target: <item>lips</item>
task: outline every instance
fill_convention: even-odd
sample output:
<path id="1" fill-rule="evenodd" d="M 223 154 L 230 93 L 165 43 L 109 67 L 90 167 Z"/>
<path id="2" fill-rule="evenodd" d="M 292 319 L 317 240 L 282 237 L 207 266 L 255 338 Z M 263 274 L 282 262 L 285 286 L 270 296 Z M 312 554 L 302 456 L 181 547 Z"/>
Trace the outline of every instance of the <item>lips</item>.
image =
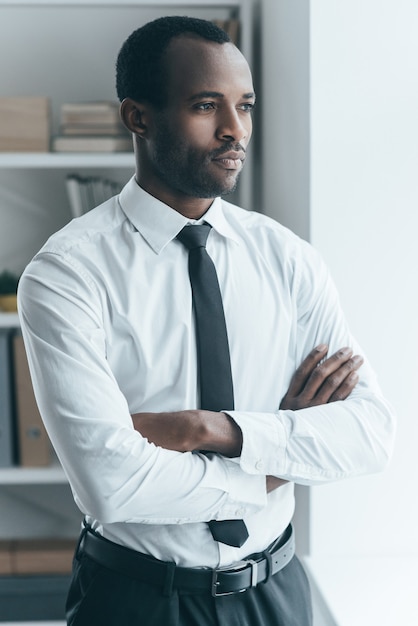
<path id="1" fill-rule="evenodd" d="M 242 151 L 231 151 L 223 154 L 212 160 L 224 168 L 234 170 L 241 168 L 245 159 L 245 153 Z"/>

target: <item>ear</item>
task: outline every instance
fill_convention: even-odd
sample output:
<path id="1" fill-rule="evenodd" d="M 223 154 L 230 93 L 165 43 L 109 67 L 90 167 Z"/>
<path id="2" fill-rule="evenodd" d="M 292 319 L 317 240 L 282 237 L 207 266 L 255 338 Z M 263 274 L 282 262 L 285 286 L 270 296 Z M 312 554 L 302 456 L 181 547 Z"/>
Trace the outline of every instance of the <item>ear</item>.
<path id="1" fill-rule="evenodd" d="M 128 130 L 136 135 L 143 137 L 147 134 L 147 120 L 148 116 L 147 105 L 135 101 L 129 98 L 125 98 L 120 105 L 120 116 L 123 123 Z"/>

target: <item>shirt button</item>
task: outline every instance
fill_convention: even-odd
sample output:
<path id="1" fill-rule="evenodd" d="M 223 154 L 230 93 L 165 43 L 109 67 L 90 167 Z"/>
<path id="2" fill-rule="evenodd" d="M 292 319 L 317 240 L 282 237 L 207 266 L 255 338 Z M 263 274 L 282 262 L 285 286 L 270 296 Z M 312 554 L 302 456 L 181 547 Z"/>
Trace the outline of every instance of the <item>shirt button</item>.
<path id="1" fill-rule="evenodd" d="M 262 469 L 264 465 L 262 460 L 258 460 L 255 464 L 255 468 L 256 470 L 260 470 Z"/>
<path id="2" fill-rule="evenodd" d="M 245 509 L 244 508 L 240 508 L 235 511 L 236 516 L 241 517 L 243 517 L 245 513 Z"/>

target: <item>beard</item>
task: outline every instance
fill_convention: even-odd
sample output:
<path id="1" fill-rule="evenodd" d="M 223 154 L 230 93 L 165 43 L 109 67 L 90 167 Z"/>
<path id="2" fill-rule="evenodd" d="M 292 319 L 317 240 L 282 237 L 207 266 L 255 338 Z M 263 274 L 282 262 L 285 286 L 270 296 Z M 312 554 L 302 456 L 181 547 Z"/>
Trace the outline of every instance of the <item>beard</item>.
<path id="1" fill-rule="evenodd" d="M 171 188 L 189 197 L 204 198 L 211 198 L 232 193 L 236 188 L 239 176 L 236 171 L 221 170 L 217 172 L 213 166 L 212 160 L 231 150 L 244 150 L 234 142 L 226 143 L 220 148 L 209 153 L 204 153 L 200 150 L 189 146 L 174 132 L 161 117 L 158 122 L 158 131 L 155 138 L 155 144 L 153 156 L 154 167 L 160 178 Z"/>

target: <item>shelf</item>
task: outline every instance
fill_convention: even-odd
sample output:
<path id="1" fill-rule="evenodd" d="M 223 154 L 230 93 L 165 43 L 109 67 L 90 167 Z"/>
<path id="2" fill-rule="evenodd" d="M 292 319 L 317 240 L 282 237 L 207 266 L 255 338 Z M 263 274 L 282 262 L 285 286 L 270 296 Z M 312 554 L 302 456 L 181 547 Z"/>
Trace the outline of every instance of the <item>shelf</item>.
<path id="1" fill-rule="evenodd" d="M 19 320 L 18 313 L 6 313 L 0 312 L 0 328 L 16 328 L 20 327 L 20 322 Z"/>
<path id="2" fill-rule="evenodd" d="M 19 467 L 5 468 L 0 468 L 0 485 L 35 485 L 67 484 L 67 479 L 63 470 L 58 464 L 46 467 L 33 467 L 23 468 Z"/>
<path id="3" fill-rule="evenodd" d="M 49 621 L 45 621 L 39 622 L 41 621 L 31 622 L 15 622 L 17 621 L 9 622 L 1 622 L 1 626 L 66 626 L 66 622 L 64 621 L 51 621 L 47 620 Z"/>
<path id="4" fill-rule="evenodd" d="M 116 0 L 23 0 L 0 0 L 0 6 L 6 6 L 10 5 L 17 6 L 74 6 L 119 6 L 117 7 L 130 6 L 143 8 L 168 7 L 210 7 L 210 8 L 218 6 L 225 7 L 238 7 L 242 6 L 242 0 L 200 0 L 200 2 L 193 0 L 120 0 L 120 3 Z"/>
<path id="5" fill-rule="evenodd" d="M 39 168 L 37 169 L 50 168 L 62 169 L 71 168 L 95 168 L 99 167 L 110 168 L 134 168 L 135 162 L 133 153 L 45 153 L 33 153 L 5 152 L 0 154 L 0 168 Z"/>

